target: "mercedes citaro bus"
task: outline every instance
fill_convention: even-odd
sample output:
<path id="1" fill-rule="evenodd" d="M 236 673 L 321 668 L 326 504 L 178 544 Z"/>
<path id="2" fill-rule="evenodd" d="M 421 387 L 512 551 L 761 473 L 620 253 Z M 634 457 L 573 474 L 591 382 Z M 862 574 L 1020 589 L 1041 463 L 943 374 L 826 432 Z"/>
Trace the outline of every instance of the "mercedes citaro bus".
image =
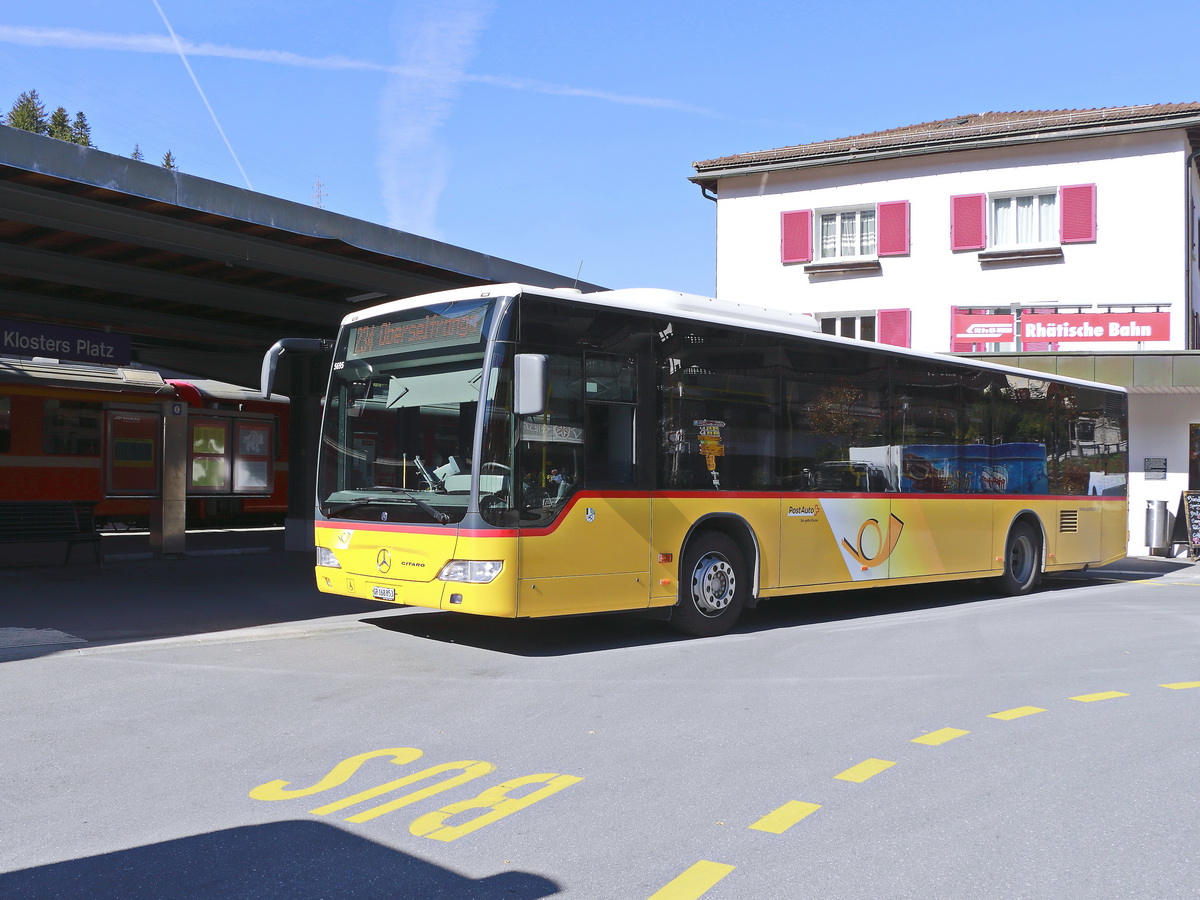
<path id="1" fill-rule="evenodd" d="M 347 316 L 333 345 L 316 476 L 316 583 L 322 591 L 407 605 L 499 617 L 540 617 L 659 608 L 679 630 L 699 636 L 722 633 L 761 598 L 867 587 L 990 577 L 1008 595 L 1030 591 L 1044 572 L 1102 564 L 1124 556 L 1126 540 L 1127 398 L 1123 389 L 821 333 L 811 316 L 659 290 L 569 291 L 502 283 L 391 301 Z M 323 342 L 280 341 L 263 361 L 268 383 L 279 353 Z"/>

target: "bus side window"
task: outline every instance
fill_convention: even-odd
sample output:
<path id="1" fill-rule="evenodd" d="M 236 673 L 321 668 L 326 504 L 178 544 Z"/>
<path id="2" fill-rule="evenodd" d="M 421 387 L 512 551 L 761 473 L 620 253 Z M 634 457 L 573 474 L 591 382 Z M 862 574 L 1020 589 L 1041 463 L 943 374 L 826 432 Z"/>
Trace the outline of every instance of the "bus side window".
<path id="1" fill-rule="evenodd" d="M 11 445 L 11 398 L 5 396 L 0 398 L 0 452 L 9 452 Z"/>
<path id="2" fill-rule="evenodd" d="M 587 407 L 587 470 L 589 482 L 594 485 L 598 483 L 626 484 L 634 481 L 634 407 L 630 405 L 589 403 Z"/>

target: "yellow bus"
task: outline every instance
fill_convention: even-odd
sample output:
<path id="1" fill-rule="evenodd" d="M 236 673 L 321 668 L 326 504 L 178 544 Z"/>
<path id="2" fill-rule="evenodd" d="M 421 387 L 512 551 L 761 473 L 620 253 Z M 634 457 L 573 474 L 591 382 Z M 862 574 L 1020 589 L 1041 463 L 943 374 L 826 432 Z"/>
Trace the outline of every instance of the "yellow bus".
<path id="1" fill-rule="evenodd" d="M 1120 388 L 823 334 L 811 316 L 658 290 L 570 291 L 506 284 L 460 289 L 390 302 L 347 316 L 336 340 L 324 410 L 316 489 L 316 582 L 321 591 L 418 607 L 515 618 L 658 609 L 681 632 L 719 635 L 764 597 L 986 577 L 1008 595 L 1029 592 L 1045 572 L 1103 564 L 1124 556 L 1126 543 L 1127 397 Z"/>

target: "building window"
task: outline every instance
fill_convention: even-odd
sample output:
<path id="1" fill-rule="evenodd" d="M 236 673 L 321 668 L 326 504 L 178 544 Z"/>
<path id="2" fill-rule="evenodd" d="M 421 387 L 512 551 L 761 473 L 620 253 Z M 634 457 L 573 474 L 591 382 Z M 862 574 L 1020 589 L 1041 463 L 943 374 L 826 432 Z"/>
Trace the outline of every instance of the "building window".
<path id="1" fill-rule="evenodd" d="M 1041 246 L 1057 244 L 1059 240 L 1057 210 L 1057 190 L 1008 195 L 992 195 L 990 199 L 989 246 L 1002 248 L 1007 247 Z"/>
<path id="2" fill-rule="evenodd" d="M 866 315 L 842 315 L 832 314 L 819 317 L 822 333 L 870 341 L 876 341 L 876 318 L 874 314 Z"/>
<path id="3" fill-rule="evenodd" d="M 1097 197 L 1095 184 L 1081 184 L 1031 191 L 951 196 L 951 250 L 956 251 L 996 250 L 1017 253 L 1027 257 L 1039 250 L 1044 258 L 1048 248 L 1057 248 L 1061 245 L 1097 242 Z"/>
<path id="4" fill-rule="evenodd" d="M 819 260 L 866 258 L 876 257 L 876 210 L 872 207 L 867 209 L 823 212 L 818 213 L 820 234 L 818 246 Z"/>
<path id="5" fill-rule="evenodd" d="M 781 260 L 782 264 L 799 263 L 826 263 L 851 263 L 857 269 L 864 263 L 872 263 L 878 270 L 880 258 L 909 255 L 910 238 L 910 205 L 908 200 L 884 202 L 856 209 L 813 210 L 809 209 L 786 211 L 781 214 Z"/>

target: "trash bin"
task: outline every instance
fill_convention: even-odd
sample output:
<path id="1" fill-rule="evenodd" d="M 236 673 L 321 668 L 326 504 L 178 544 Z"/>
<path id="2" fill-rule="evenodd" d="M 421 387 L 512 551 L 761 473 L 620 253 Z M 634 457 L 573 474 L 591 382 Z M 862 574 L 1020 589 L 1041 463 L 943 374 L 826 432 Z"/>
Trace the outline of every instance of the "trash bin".
<path id="1" fill-rule="evenodd" d="M 1145 538 L 1147 546 L 1151 551 L 1168 549 L 1170 545 L 1168 501 L 1153 500 L 1147 502 L 1145 526 Z"/>

